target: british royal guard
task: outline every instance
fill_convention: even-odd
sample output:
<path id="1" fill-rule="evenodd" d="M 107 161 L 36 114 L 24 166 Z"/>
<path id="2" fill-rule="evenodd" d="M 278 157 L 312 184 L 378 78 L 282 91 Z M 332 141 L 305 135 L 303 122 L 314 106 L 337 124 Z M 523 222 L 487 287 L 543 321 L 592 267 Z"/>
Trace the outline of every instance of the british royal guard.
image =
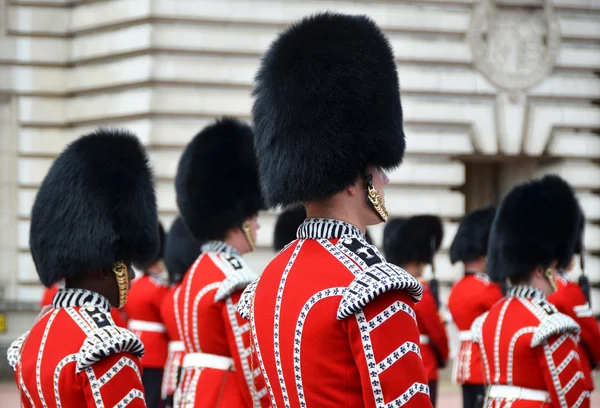
<path id="1" fill-rule="evenodd" d="M 88 407 L 145 407 L 140 360 L 145 348 L 132 332 L 116 326 L 110 314 L 111 306 L 123 307 L 127 299 L 130 280 L 133 276 L 132 264 L 143 265 L 152 259 L 159 249 L 156 201 L 150 168 L 145 150 L 136 137 L 125 130 L 106 130 L 100 129 L 77 140 L 67 147 L 54 162 L 38 191 L 31 214 L 30 248 L 41 282 L 48 287 L 64 278 L 65 286 L 53 298 L 52 308 L 33 325 L 32 329 L 14 342 L 8 352 L 8 359 L 15 372 L 15 378 L 23 407 L 73 408 Z"/>
<path id="2" fill-rule="evenodd" d="M 569 265 L 564 265 L 558 270 L 562 275 L 556 278 L 557 291 L 548 297 L 548 301 L 554 305 L 560 312 L 565 314 L 572 318 L 579 324 L 581 331 L 579 342 L 579 350 L 580 360 L 585 376 L 585 380 L 587 388 L 590 392 L 594 390 L 594 380 L 592 371 L 600 362 L 600 327 L 597 320 L 593 315 L 589 302 L 582 287 L 577 283 L 570 280 L 566 275 L 574 266 L 574 260 L 572 260 Z M 575 254 L 579 254 L 581 263 L 582 273 L 584 270 L 584 258 L 585 254 L 583 246 L 583 236 L 585 221 L 582 211 L 580 214 L 579 231 L 576 243 Z"/>
<path id="3" fill-rule="evenodd" d="M 462 219 L 450 248 L 450 259 L 453 264 L 461 262 L 464 268 L 464 275 L 452 288 L 448 301 L 448 306 L 452 319 L 459 331 L 459 349 L 453 365 L 453 381 L 462 386 L 463 408 L 474 408 L 480 406 L 485 394 L 485 378 L 479 350 L 472 342 L 470 329 L 475 319 L 490 309 L 503 296 L 500 287 L 497 283 L 491 282 L 486 272 L 486 260 L 489 234 L 496 210 L 492 206 L 471 211 Z"/>
<path id="4" fill-rule="evenodd" d="M 253 130 L 247 125 L 234 119 L 224 118 L 205 128 L 195 136 L 185 149 L 179 163 L 175 184 L 178 204 L 182 219 L 194 237 L 203 242 L 202 253 L 188 272 L 174 294 L 176 318 L 180 323 L 179 334 L 184 343 L 186 354 L 183 361 L 183 375 L 176 392 L 175 407 L 228 407 L 235 408 L 268 406 L 267 390 L 252 381 L 261 374 L 251 352 L 249 325 L 236 314 L 236 307 L 242 292 L 257 276 L 246 264 L 241 255 L 254 249 L 258 225 L 257 216 L 263 205 L 258 179 L 258 170 L 253 148 Z"/>
<path id="5" fill-rule="evenodd" d="M 169 339 L 160 315 L 160 309 L 161 303 L 169 291 L 168 285 L 162 276 L 164 269 L 163 257 L 165 241 L 165 231 L 159 222 L 160 250 L 147 267 L 143 268 L 144 274 L 132 282 L 129 298 L 124 310 L 128 319 L 127 326 L 142 342 L 145 347 L 145 353 L 141 360 L 143 369 L 142 380 L 145 390 L 147 408 L 158 408 L 161 401 L 161 387 L 164 368 L 167 360 Z"/>
<path id="6" fill-rule="evenodd" d="M 426 265 L 433 265 L 435 253 L 439 250 L 443 237 L 443 226 L 439 216 L 419 215 L 407 219 L 397 218 L 389 221 L 384 230 L 384 252 L 387 260 L 402 268 L 412 276 L 420 280 L 424 288 L 422 300 L 415 305 L 414 310 L 420 334 L 421 354 L 428 378 L 429 392 L 433 406 L 436 405 L 438 374 L 438 368 L 445 367 L 449 358 L 449 344 L 445 326 L 439 315 L 439 304 L 429 286 L 422 278 Z"/>
<path id="7" fill-rule="evenodd" d="M 166 408 L 171 408 L 173 404 L 173 398 L 179 379 L 181 365 L 184 355 L 184 344 L 179 335 L 179 330 L 175 314 L 174 294 L 185 274 L 200 254 L 201 242 L 195 239 L 188 230 L 181 218 L 177 217 L 174 221 L 166 237 L 164 253 L 164 262 L 168 272 L 170 287 L 169 292 L 161 302 L 160 310 L 161 320 L 165 326 L 167 335 L 169 339 L 167 360 L 165 364 L 161 390 L 161 397 L 165 404 Z"/>
<path id="8" fill-rule="evenodd" d="M 475 320 L 471 329 L 473 340 L 480 349 L 487 388 L 485 407 L 552 407 L 557 408 L 590 407 L 590 402 L 577 345 L 580 328 L 574 320 L 558 311 L 546 298 L 556 290 L 557 267 L 569 263 L 573 256 L 577 231 L 578 203 L 570 186 L 557 176 L 545 176 L 544 178 L 523 183 L 512 188 L 503 199 L 497 211 L 490 234 L 487 267 L 490 278 L 495 281 L 509 280 L 512 286 L 504 297 L 487 312 Z"/>
<path id="9" fill-rule="evenodd" d="M 272 407 L 383 407 L 387 406 L 430 407 L 426 372 L 422 361 L 414 305 L 422 296 L 423 288 L 417 280 L 395 265 L 388 263 L 375 247 L 366 242 L 364 235 L 367 226 L 381 223 L 388 218 L 382 189 L 389 180 L 383 171 L 400 165 L 405 147 L 398 78 L 393 53 L 388 40 L 374 22 L 367 17 L 325 13 L 306 18 L 286 29 L 272 44 L 263 59 L 257 76 L 252 114 L 255 127 L 255 145 L 262 188 L 270 206 L 288 206 L 304 203 L 308 218 L 298 229 L 297 238 L 269 264 L 260 278 L 247 288 L 238 309 L 243 317 L 249 318 L 254 336 L 253 345 L 266 381 Z"/>

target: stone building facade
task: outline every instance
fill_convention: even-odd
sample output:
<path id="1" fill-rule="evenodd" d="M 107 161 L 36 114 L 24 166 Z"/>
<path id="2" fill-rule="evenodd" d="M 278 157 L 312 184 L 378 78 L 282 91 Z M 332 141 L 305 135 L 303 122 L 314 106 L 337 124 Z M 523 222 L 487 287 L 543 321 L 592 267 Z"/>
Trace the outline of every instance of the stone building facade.
<path id="1" fill-rule="evenodd" d="M 29 325 L 42 291 L 28 249 L 29 214 L 37 190 L 54 157 L 73 139 L 97 126 L 122 125 L 137 133 L 149 150 L 155 170 L 161 219 L 168 226 L 176 214 L 173 180 L 179 156 L 188 139 L 217 116 L 228 115 L 249 119 L 253 76 L 261 56 L 278 31 L 296 19 L 319 10 L 369 14 L 388 32 L 398 63 L 407 135 L 407 156 L 402 167 L 393 173 L 386 197 L 392 217 L 431 212 L 445 218 L 446 240 L 435 264 L 445 295 L 462 271 L 450 264 L 447 251 L 460 217 L 470 209 L 497 202 L 512 184 L 543 173 L 558 172 L 576 187 L 588 220 L 586 231 L 587 271 L 593 282 L 600 285 L 600 105 L 600 0 L 417 0 L 345 1 L 255 0 L 123 0 L 101 1 L 39 0 L 0 0 L 0 227 L 0 309 L 8 313 L 8 332 L 0 335 L 0 343 L 5 343 Z M 272 258 L 271 239 L 275 213 L 267 212 L 260 217 L 259 250 L 248 257 L 258 271 Z M 594 288 L 593 308 L 600 315 L 600 286 Z M 370 229 L 376 241 L 380 245 L 383 226 Z"/>

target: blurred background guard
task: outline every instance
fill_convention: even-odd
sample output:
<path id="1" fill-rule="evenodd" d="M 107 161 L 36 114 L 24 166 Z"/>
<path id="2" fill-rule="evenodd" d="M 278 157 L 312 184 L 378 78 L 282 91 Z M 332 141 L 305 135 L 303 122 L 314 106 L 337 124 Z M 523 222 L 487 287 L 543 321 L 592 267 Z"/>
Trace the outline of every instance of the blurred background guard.
<path id="1" fill-rule="evenodd" d="M 166 408 L 173 408 L 173 398 L 180 376 L 180 371 L 185 349 L 184 344 L 180 337 L 178 325 L 175 314 L 175 308 L 174 295 L 178 293 L 180 283 L 188 270 L 200 255 L 201 242 L 193 237 L 185 225 L 181 217 L 177 217 L 173 222 L 166 237 L 164 252 L 164 261 L 169 277 L 170 290 L 161 303 L 160 310 L 161 320 L 165 326 L 167 335 L 169 339 L 167 360 L 165 364 L 161 390 L 161 398 L 164 402 Z"/>
<path id="2" fill-rule="evenodd" d="M 441 245 L 443 237 L 443 227 L 440 217 L 428 215 L 419 215 L 406 219 L 397 218 L 389 221 L 384 230 L 384 252 L 387 260 L 401 267 L 415 278 L 420 279 L 424 289 L 422 300 L 415 305 L 414 310 L 420 333 L 421 355 L 427 372 L 430 396 L 433 405 L 436 405 L 437 394 L 438 368 L 446 366 L 449 358 L 449 343 L 444 323 L 441 319 L 439 313 L 439 302 L 426 281 L 421 280 L 425 267 L 434 263 L 434 257 Z"/>
<path id="3" fill-rule="evenodd" d="M 560 275 L 556 280 L 557 291 L 548 297 L 548 301 L 554 305 L 562 313 L 566 314 L 577 322 L 581 328 L 581 332 L 579 340 L 579 354 L 581 364 L 584 370 L 586 386 L 590 392 L 594 390 L 594 386 L 593 369 L 597 367 L 600 362 L 600 327 L 592 312 L 589 301 L 585 294 L 584 289 L 577 283 L 572 281 L 565 275 L 573 269 L 576 260 L 572 258 L 568 265 L 559 265 L 559 271 Z M 582 273 L 584 273 L 584 245 L 583 247 L 584 233 L 585 217 L 580 207 L 579 230 L 577 237 L 575 251 L 580 257 L 581 267 Z"/>
<path id="4" fill-rule="evenodd" d="M 419 334 L 412 307 L 421 297 L 423 289 L 417 280 L 396 266 L 385 261 L 377 249 L 366 242 L 363 235 L 367 225 L 379 224 L 388 218 L 383 189 L 389 181 L 384 171 L 400 165 L 405 148 L 401 104 L 395 60 L 387 38 L 372 20 L 364 16 L 324 13 L 305 18 L 283 31 L 271 45 L 263 59 L 256 78 L 252 116 L 256 134 L 254 144 L 259 164 L 260 183 L 269 205 L 285 207 L 304 203 L 308 217 L 298 230 L 298 239 L 275 257 L 257 282 L 246 288 L 238 309 L 254 329 L 254 343 L 273 406 L 297 408 L 307 406 L 323 407 L 358 406 L 371 408 L 399 404 L 409 408 L 430 406 L 426 373 L 418 350 Z"/>
<path id="5" fill-rule="evenodd" d="M 128 319 L 127 326 L 143 343 L 145 347 L 145 353 L 141 360 L 143 369 L 142 379 L 145 389 L 147 408 L 158 408 L 161 400 L 161 387 L 164 367 L 167 359 L 169 339 L 160 315 L 160 305 L 170 290 L 163 276 L 165 271 L 163 260 L 165 241 L 165 232 L 159 221 L 158 231 L 160 240 L 160 250 L 153 259 L 147 265 L 143 265 L 143 275 L 132 282 L 128 303 L 124 309 Z"/>
<path id="6" fill-rule="evenodd" d="M 127 300 L 130 279 L 134 276 L 131 263 L 146 264 L 159 250 L 156 199 L 146 152 L 135 136 L 123 130 L 99 130 L 75 141 L 56 159 L 42 183 L 33 206 L 30 233 L 30 248 L 41 281 L 47 288 L 63 279 L 66 285 L 53 298 L 52 308 L 34 324 L 33 328 L 13 343 L 8 354 L 9 362 L 13 368 L 23 407 L 61 406 L 65 408 L 117 406 L 128 400 L 128 407 L 145 407 L 140 362 L 145 347 L 134 334 L 115 325 L 110 314 L 111 305 L 123 307 Z"/>
<path id="7" fill-rule="evenodd" d="M 452 263 L 462 262 L 464 269 L 464 275 L 452 288 L 448 301 L 448 307 L 453 320 L 459 331 L 460 346 L 453 367 L 453 381 L 462 385 L 463 403 L 463 408 L 476 408 L 483 399 L 485 391 L 485 379 L 484 370 L 478 348 L 472 342 L 470 329 L 475 319 L 490 309 L 503 296 L 499 285 L 490 281 L 486 272 L 486 262 L 489 234 L 496 210 L 492 206 L 472 211 L 462 219 L 450 249 L 450 257 Z"/>
<path id="8" fill-rule="evenodd" d="M 512 188 L 502 200 L 494 220 L 490 234 L 487 267 L 490 278 L 495 281 L 508 279 L 512 286 L 505 297 L 474 322 L 472 328 L 473 341 L 479 345 L 488 386 L 486 406 L 538 407 L 589 408 L 590 402 L 577 342 L 580 328 L 574 320 L 558 311 L 546 298 L 556 290 L 557 267 L 569 264 L 573 256 L 578 233 L 579 205 L 571 187 L 558 176 L 545 176 L 544 178 L 523 183 Z"/>
<path id="9" fill-rule="evenodd" d="M 254 250 L 258 225 L 257 216 L 263 205 L 258 179 L 258 170 L 253 148 L 253 131 L 248 125 L 235 119 L 223 118 L 205 128 L 194 137 L 186 148 L 180 160 L 175 181 L 178 204 L 182 219 L 195 238 L 204 242 L 201 255 L 184 278 L 174 296 L 177 320 L 181 322 L 179 334 L 185 345 L 186 354 L 183 361 L 183 375 L 178 387 L 174 406 L 179 407 L 260 407 L 269 405 L 267 392 L 250 349 L 250 327 L 235 312 L 242 290 L 259 276 L 251 271 L 241 256 Z"/>

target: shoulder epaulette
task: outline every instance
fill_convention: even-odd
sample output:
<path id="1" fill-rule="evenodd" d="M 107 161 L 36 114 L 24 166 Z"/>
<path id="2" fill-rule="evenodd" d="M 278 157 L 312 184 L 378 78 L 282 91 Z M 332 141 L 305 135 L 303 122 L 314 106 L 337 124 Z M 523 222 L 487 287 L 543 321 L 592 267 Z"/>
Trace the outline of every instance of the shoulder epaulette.
<path id="1" fill-rule="evenodd" d="M 554 305 L 551 304 L 544 299 L 531 303 L 543 310 L 540 323 L 535 330 L 531 342 L 531 347 L 536 347 L 546 342 L 551 337 L 563 333 L 571 333 L 577 335 L 580 333 L 580 327 L 573 319 L 566 315 L 559 312 Z"/>
<path id="2" fill-rule="evenodd" d="M 16 370 L 16 366 L 20 358 L 21 350 L 23 344 L 25 340 L 29 334 L 29 331 L 28 331 L 12 342 L 7 351 L 7 359 L 9 364 L 13 370 Z"/>
<path id="3" fill-rule="evenodd" d="M 472 342 L 477 343 L 479 343 L 482 337 L 482 328 L 486 318 L 489 312 L 485 312 L 474 320 L 471 326 L 470 330 Z"/>
<path id="4" fill-rule="evenodd" d="M 260 278 L 258 278 L 248 285 L 242 294 L 239 300 L 237 308 L 238 312 L 243 319 L 249 320 L 250 318 L 251 310 L 254 294 Z"/>
<path id="5" fill-rule="evenodd" d="M 138 357 L 143 356 L 145 350 L 143 344 L 133 333 L 126 329 L 111 325 L 97 328 L 90 333 L 84 342 L 79 351 L 77 358 L 76 371 L 79 373 L 104 358 L 115 354 L 124 353 L 130 353 Z"/>
<path id="6" fill-rule="evenodd" d="M 223 253 L 218 256 L 226 265 L 229 270 L 226 272 L 227 278 L 220 284 L 213 301 L 218 302 L 230 296 L 235 292 L 245 288 L 257 278 L 257 274 L 250 270 L 242 259 L 234 254 Z"/>

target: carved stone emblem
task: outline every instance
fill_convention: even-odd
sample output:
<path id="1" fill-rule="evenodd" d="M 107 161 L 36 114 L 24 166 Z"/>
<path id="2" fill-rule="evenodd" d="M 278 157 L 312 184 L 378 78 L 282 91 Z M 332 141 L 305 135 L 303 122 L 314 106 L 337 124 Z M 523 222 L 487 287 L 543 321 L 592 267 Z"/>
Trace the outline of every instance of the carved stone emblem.
<path id="1" fill-rule="evenodd" d="M 468 37 L 475 66 L 484 76 L 500 89 L 514 95 L 534 86 L 551 73 L 560 48 L 560 30 L 557 17 L 549 0 L 543 0 L 540 5 L 528 8 L 511 3 L 503 6 L 501 1 L 491 0 L 480 0 L 474 5 Z"/>

